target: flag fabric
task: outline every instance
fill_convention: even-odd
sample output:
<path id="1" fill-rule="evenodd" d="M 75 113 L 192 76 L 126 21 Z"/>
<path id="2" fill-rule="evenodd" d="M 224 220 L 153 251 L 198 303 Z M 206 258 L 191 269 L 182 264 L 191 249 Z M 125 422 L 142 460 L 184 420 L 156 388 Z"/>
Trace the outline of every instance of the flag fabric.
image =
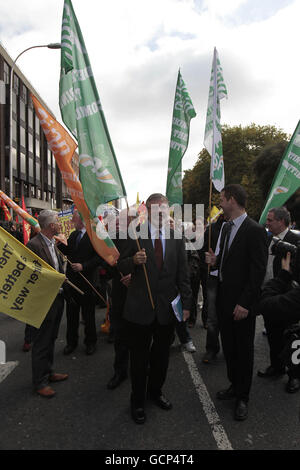
<path id="1" fill-rule="evenodd" d="M 208 223 L 213 222 L 219 215 L 223 213 L 223 210 L 221 209 L 219 209 L 215 206 L 213 206 L 210 213 L 209 217 L 207 219 Z"/>
<path id="2" fill-rule="evenodd" d="M 31 231 L 31 227 L 29 223 L 28 223 L 24 218 L 22 222 L 23 234 L 23 241 L 26 246 L 27 244 L 30 239 Z M 22 196 L 22 209 L 27 213 L 24 199 L 24 196 Z"/>
<path id="3" fill-rule="evenodd" d="M 259 221 L 260 224 L 265 224 L 267 215 L 269 210 L 274 207 L 281 207 L 294 193 L 300 186 L 300 119 L 293 134 L 293 135 L 284 153 L 274 178 L 272 184 L 267 200 Z"/>
<path id="4" fill-rule="evenodd" d="M 12 218 L 10 213 L 3 199 L 1 199 L 1 207 L 4 213 L 4 220 L 7 221 L 11 221 Z"/>
<path id="5" fill-rule="evenodd" d="M 179 69 L 178 75 L 173 110 L 171 137 L 169 152 L 168 171 L 167 177 L 166 194 L 169 201 L 170 205 L 183 203 L 182 188 L 182 160 L 187 148 L 189 139 L 190 121 L 196 114 L 196 113 Z"/>
<path id="6" fill-rule="evenodd" d="M 81 31 L 70 0 L 65 0 L 62 23 L 61 52 L 60 97 L 60 108 L 63 121 L 74 136 L 78 140 L 80 177 L 86 203 L 92 215 L 96 216 L 97 206 L 126 196 L 126 193 L 108 130 L 95 82 L 89 59 Z"/>
<path id="7" fill-rule="evenodd" d="M 65 279 L 65 275 L 59 273 L 6 231 L 0 227 L 0 270 L 1 274 L 0 279 L 0 311 L 20 321 L 38 328 L 40 327 L 61 286 Z"/>
<path id="8" fill-rule="evenodd" d="M 29 214 L 11 199 L 2 191 L 0 189 L 0 199 L 4 201 L 8 206 L 12 208 L 15 213 L 16 211 L 16 222 L 19 223 L 19 216 L 23 219 L 24 219 L 33 227 L 35 231 L 39 232 L 40 231 L 40 227 L 38 222 L 33 216 Z"/>
<path id="9" fill-rule="evenodd" d="M 49 146 L 54 156 L 65 183 L 75 204 L 85 223 L 87 232 L 95 251 L 106 261 L 111 265 L 115 265 L 120 254 L 108 234 L 102 221 L 99 220 L 97 216 L 93 217 L 89 210 L 85 201 L 82 186 L 71 165 L 71 161 L 77 145 L 73 139 L 63 127 L 48 113 L 35 96 L 31 95 L 34 106 L 47 140 Z"/>
<path id="10" fill-rule="evenodd" d="M 224 165 L 221 129 L 220 119 L 221 115 L 220 108 L 220 100 L 225 97 L 227 98 L 227 89 L 224 81 L 223 72 L 217 51 L 215 47 L 211 74 L 206 122 L 204 141 L 204 146 L 211 156 L 211 162 L 210 177 L 215 188 L 219 192 L 223 189 L 225 184 Z"/>

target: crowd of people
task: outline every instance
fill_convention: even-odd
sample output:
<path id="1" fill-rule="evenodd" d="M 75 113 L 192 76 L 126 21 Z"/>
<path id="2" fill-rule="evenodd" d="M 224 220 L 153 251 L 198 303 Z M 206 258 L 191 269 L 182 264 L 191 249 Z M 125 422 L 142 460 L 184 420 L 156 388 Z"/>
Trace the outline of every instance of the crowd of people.
<path id="1" fill-rule="evenodd" d="M 116 238 L 114 242 L 120 254 L 116 267 L 108 266 L 93 248 L 80 215 L 75 208 L 72 220 L 75 228 L 64 245 L 57 237 L 60 230 L 57 212 L 49 210 L 41 211 L 38 220 L 42 230 L 28 242 L 27 247 L 60 272 L 65 272 L 67 277 L 82 293 L 65 283 L 60 290 L 39 330 L 27 325 L 25 343 L 32 343 L 32 381 L 35 392 L 46 399 L 56 395 L 52 383 L 67 380 L 68 374 L 54 372 L 54 349 L 65 304 L 67 324 L 65 355 L 71 354 L 78 346 L 80 317 L 84 324 L 84 341 L 87 355 L 92 355 L 96 351 L 97 335 L 95 317 L 97 279 L 100 269 L 106 269 L 111 281 L 109 316 L 114 345 L 113 375 L 106 386 L 110 390 L 116 389 L 130 374 L 131 386 L 130 406 L 132 419 L 139 425 L 146 421 L 146 401 L 150 400 L 166 412 L 172 408 L 172 403 L 163 393 L 169 362 L 170 348 L 177 334 L 183 349 L 191 353 L 197 351 L 192 339 L 192 332 L 197 320 L 199 294 L 202 293 L 202 322 L 206 332 L 205 354 L 202 358 L 203 363 L 208 365 L 214 362 L 222 347 L 227 367 L 228 386 L 216 392 L 217 400 L 234 400 L 234 418 L 239 421 L 246 420 L 253 375 L 256 315 L 263 315 L 270 353 L 270 362 L 266 369 L 257 371 L 258 376 L 265 379 L 289 375 L 285 391 L 293 393 L 300 389 L 300 367 L 291 361 L 291 345 L 287 340 L 287 330 L 297 331 L 296 325 L 300 318 L 300 296 L 298 260 L 299 234 L 291 230 L 290 214 L 285 207 L 269 209 L 265 228 L 253 220 L 246 214 L 246 192 L 240 184 L 226 185 L 220 194 L 220 206 L 224 212 L 215 222 L 206 227 L 203 220 L 194 221 L 195 226 L 204 225 L 204 246 L 193 248 L 190 243 L 188 250 L 185 236 L 176 236 L 176 225 L 170 215 L 167 197 L 161 194 L 151 194 L 146 202 L 148 216 L 147 237 L 139 236 L 140 226 L 136 227 L 137 239 L 128 237 L 116 216 Z M 181 317 L 180 321 L 174 313 L 174 302 L 177 298 Z M 128 215 L 127 224 L 132 220 Z"/>

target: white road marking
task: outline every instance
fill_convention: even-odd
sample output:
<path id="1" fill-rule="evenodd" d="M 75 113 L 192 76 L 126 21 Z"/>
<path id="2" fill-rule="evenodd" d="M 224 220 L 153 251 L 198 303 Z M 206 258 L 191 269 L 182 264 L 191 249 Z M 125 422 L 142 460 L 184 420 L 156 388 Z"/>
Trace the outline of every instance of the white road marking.
<path id="1" fill-rule="evenodd" d="M 15 367 L 19 364 L 18 361 L 9 361 L 11 362 L 7 362 L 4 364 L 0 364 L 0 383 L 13 371 Z"/>
<path id="2" fill-rule="evenodd" d="M 201 403 L 208 422 L 211 427 L 213 435 L 217 445 L 218 449 L 223 450 L 233 450 L 232 446 L 224 429 L 220 421 L 220 418 L 211 399 L 207 389 L 199 372 L 195 362 L 191 354 L 187 352 L 183 352 L 184 358 L 188 366 L 191 377 L 194 384 Z"/>

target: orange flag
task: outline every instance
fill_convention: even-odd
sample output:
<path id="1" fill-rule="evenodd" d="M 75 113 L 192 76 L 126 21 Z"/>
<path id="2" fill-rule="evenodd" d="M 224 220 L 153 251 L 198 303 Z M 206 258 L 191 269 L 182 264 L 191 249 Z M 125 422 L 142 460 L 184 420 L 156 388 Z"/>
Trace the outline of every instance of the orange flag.
<path id="1" fill-rule="evenodd" d="M 73 139 L 64 128 L 64 127 L 55 120 L 39 102 L 35 96 L 31 95 L 35 110 L 45 134 L 49 146 L 54 155 L 57 164 L 73 200 L 85 223 L 87 232 L 95 250 L 101 257 L 111 265 L 115 265 L 120 254 L 109 236 L 102 221 L 97 218 L 93 218 L 85 202 L 81 184 L 71 165 L 71 161 L 77 145 Z"/>
<path id="2" fill-rule="evenodd" d="M 30 240 L 31 228 L 30 224 L 29 224 L 24 218 L 22 222 L 23 230 L 23 242 L 26 246 L 29 240 Z M 25 204 L 24 197 L 24 196 L 22 196 L 22 208 L 26 213 L 27 211 Z"/>

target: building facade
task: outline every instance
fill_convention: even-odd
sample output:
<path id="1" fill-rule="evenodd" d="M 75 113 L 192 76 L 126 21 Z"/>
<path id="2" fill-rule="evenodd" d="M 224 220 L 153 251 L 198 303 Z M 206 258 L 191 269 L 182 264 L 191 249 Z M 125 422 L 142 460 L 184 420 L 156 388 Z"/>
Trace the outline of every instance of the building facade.
<path id="1" fill-rule="evenodd" d="M 38 118 L 35 113 L 30 94 L 34 94 L 49 113 L 55 117 L 49 108 L 17 66 L 14 66 L 12 92 L 12 168 L 13 180 L 12 184 L 14 201 L 18 203 L 24 198 L 26 207 L 33 215 L 44 209 L 66 209 L 73 203 L 63 182 L 54 157 L 49 148 Z M 13 61 L 5 49 L 0 45 L 0 81 L 1 87 L 0 98 L 0 187 L 8 196 L 10 192 L 9 169 L 10 161 L 9 135 L 10 129 L 10 108 L 10 74 Z M 77 175 L 79 165 L 77 156 L 73 165 Z"/>

